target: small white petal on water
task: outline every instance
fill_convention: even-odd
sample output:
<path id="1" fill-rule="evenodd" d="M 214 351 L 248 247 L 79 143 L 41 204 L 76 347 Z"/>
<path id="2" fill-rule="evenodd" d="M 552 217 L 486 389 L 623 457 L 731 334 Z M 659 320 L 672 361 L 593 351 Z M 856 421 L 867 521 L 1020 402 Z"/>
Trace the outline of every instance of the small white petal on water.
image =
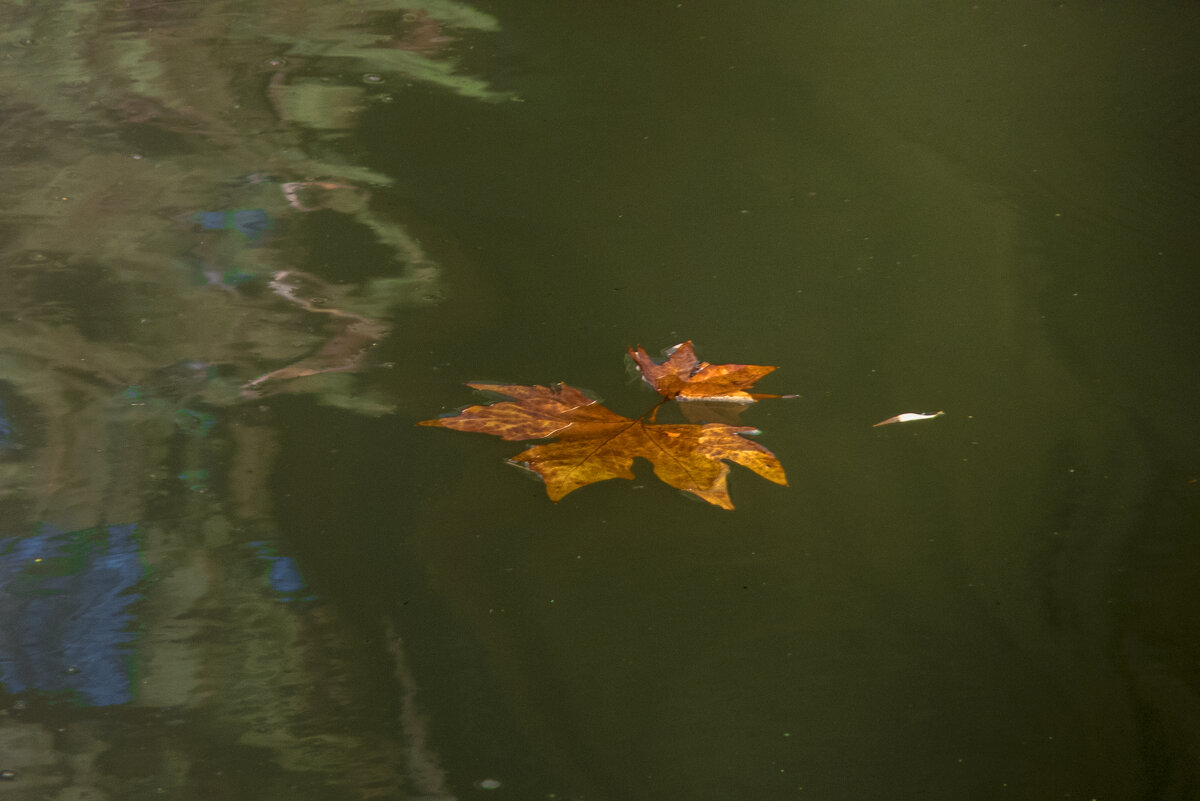
<path id="1" fill-rule="evenodd" d="M 935 419 L 944 415 L 945 411 L 939 411 L 935 413 L 903 413 L 887 419 L 873 425 L 873 427 L 878 427 L 895 423 L 900 423 L 921 420 Z"/>

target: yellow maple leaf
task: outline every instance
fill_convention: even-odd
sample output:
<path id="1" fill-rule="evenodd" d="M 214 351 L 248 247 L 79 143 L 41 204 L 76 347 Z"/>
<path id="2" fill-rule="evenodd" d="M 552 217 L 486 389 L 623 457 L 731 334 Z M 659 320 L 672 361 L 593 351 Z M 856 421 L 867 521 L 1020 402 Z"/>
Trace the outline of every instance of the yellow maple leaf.
<path id="1" fill-rule="evenodd" d="M 508 440 L 557 439 L 553 442 L 535 445 L 509 460 L 540 475 L 551 499 L 555 502 L 582 486 L 613 478 L 633 479 L 632 465 L 635 457 L 650 461 L 659 480 L 724 509 L 733 509 L 726 483 L 729 462 L 737 463 L 780 485 L 788 483 L 781 463 L 770 451 L 743 436 L 758 431 L 752 427 L 721 424 L 657 424 L 653 422 L 654 409 L 636 420 L 616 414 L 574 387 L 559 385 L 554 387 L 472 383 L 470 387 L 503 395 L 513 400 L 469 407 L 452 416 L 422 421 L 421 425 L 492 434 Z"/>

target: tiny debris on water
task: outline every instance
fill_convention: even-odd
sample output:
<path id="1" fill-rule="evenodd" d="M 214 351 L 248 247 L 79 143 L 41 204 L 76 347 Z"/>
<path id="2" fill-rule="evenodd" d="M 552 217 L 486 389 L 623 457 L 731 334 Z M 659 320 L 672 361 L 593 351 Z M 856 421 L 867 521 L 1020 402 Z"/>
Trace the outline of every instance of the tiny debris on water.
<path id="1" fill-rule="evenodd" d="M 873 427 L 878 427 L 896 423 L 900 423 L 921 420 L 928 420 L 937 418 L 945 415 L 945 411 L 939 411 L 935 413 L 903 413 L 874 424 Z"/>

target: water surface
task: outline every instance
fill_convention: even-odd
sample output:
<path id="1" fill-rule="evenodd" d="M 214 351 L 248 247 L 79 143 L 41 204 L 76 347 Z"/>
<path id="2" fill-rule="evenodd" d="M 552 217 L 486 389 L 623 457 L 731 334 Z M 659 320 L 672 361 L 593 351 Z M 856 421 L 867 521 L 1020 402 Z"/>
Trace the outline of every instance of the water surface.
<path id="1" fill-rule="evenodd" d="M 1195 319 L 1197 65 L 1192 51 L 1200 19 L 1180 6 L 796 4 L 572 6 L 513 4 L 83 3 L 61 1 L 5 11 L 0 74 L 4 328 L 0 361 L 0 742 L 14 797 L 765 799 L 786 798 L 1195 798 L 1197 518 Z M 743 415 L 788 468 L 788 489 L 734 468 L 732 513 L 688 501 L 649 474 L 586 488 L 553 505 L 540 486 L 503 464 L 520 446 L 412 425 L 477 400 L 462 381 L 569 382 L 636 416 L 655 399 L 625 372 L 624 347 L 640 344 L 654 352 L 688 338 L 706 360 L 780 365 L 761 388 L 802 397 L 758 404 Z M 870 424 L 903 411 L 943 411 L 936 421 L 873 429 Z"/>

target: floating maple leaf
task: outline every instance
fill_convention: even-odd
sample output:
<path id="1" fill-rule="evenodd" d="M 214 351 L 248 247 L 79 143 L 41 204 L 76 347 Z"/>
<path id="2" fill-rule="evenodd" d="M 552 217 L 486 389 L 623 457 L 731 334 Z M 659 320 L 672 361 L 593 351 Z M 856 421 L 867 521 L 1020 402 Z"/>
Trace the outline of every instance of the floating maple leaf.
<path id="1" fill-rule="evenodd" d="M 760 398 L 774 398 L 778 395 L 751 395 L 745 391 L 760 379 L 777 368 L 773 366 L 734 364 L 714 365 L 700 361 L 695 356 L 692 341 L 686 341 L 667 350 L 667 359 L 661 363 L 656 362 L 640 347 L 628 351 L 641 372 L 644 380 L 667 400 L 750 403 Z"/>
<path id="2" fill-rule="evenodd" d="M 651 461 L 656 475 L 666 483 L 722 508 L 733 509 L 727 487 L 728 461 L 739 464 L 778 484 L 787 485 L 783 466 L 769 450 L 742 437 L 758 431 L 752 427 L 718 423 L 696 424 L 655 424 L 655 411 L 669 398 L 663 390 L 663 400 L 640 418 L 632 419 L 616 414 L 579 390 L 563 384 L 552 387 L 471 383 L 472 388 L 498 393 L 514 400 L 469 407 L 452 416 L 422 421 L 418 424 L 492 434 L 508 440 L 528 440 L 554 437 L 557 441 L 533 446 L 509 460 L 542 476 L 549 497 L 556 502 L 579 487 L 611 478 L 633 479 L 632 463 L 638 457 Z M 730 386 L 729 391 L 744 392 L 756 379 L 737 379 L 737 389 L 714 378 L 707 383 L 695 382 L 696 388 L 707 386 L 706 392 L 715 391 L 718 386 Z M 727 365 L 761 371 L 760 376 L 775 368 Z M 683 391 L 671 383 L 672 398 Z M 657 366 L 638 348 L 648 365 Z"/>

